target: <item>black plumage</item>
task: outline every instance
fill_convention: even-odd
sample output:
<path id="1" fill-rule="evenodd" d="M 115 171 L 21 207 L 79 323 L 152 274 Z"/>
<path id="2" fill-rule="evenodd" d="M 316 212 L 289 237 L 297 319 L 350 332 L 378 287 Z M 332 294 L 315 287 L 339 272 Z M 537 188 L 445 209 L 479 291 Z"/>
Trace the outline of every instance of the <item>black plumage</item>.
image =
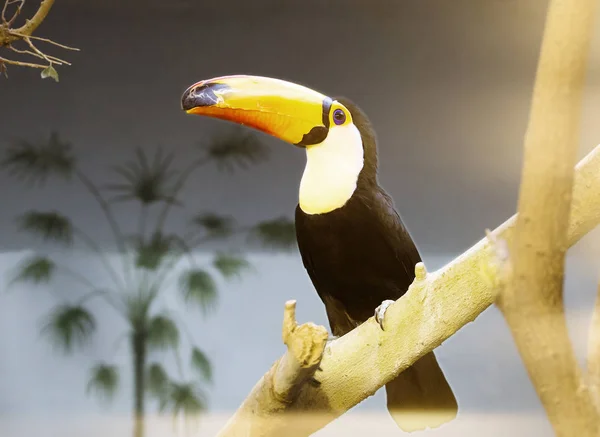
<path id="1" fill-rule="evenodd" d="M 419 253 L 396 212 L 389 196 L 379 187 L 364 188 L 359 186 L 349 201 L 341 208 L 325 214 L 307 215 L 297 206 L 295 215 L 297 238 L 303 262 L 319 295 L 325 304 L 332 331 L 335 336 L 343 335 L 373 315 L 376 307 L 384 300 L 390 299 L 395 300 L 402 296 L 414 278 L 414 265 L 420 261 Z"/>
<path id="2" fill-rule="evenodd" d="M 350 111 L 354 123 L 361 134 L 364 152 L 364 165 L 358 179 L 356 190 L 344 206 L 328 213 L 312 215 L 306 214 L 297 206 L 295 215 L 297 239 L 303 263 L 325 307 L 332 332 L 337 337 L 345 334 L 373 315 L 376 308 L 386 299 L 396 300 L 404 294 L 414 279 L 414 266 L 422 260 L 412 239 L 395 209 L 392 199 L 379 185 L 377 179 L 377 146 L 375 134 L 367 117 L 356 105 L 344 98 L 336 98 Z M 437 426 L 456 416 L 457 404 L 453 394 L 432 352 L 424 357 L 387 385 L 388 409 L 399 426 L 408 431 Z"/>

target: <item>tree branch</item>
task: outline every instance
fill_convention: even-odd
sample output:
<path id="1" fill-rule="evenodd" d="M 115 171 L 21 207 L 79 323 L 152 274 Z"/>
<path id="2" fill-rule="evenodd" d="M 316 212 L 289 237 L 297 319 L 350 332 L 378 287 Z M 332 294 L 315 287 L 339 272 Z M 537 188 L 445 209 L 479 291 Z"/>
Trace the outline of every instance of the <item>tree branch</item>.
<path id="1" fill-rule="evenodd" d="M 328 332 L 324 327 L 309 323 L 298 326 L 295 316 L 296 300 L 286 302 L 285 306 L 282 333 L 283 342 L 287 347 L 287 351 L 272 367 L 253 389 L 252 393 L 244 402 L 237 413 L 226 427 L 235 429 L 240 420 L 252 423 L 253 433 L 246 434 L 246 430 L 230 431 L 222 435 L 252 435 L 278 435 L 281 425 L 280 420 L 273 420 L 290 407 L 307 381 L 313 377 L 322 359 L 328 336 Z"/>
<path id="2" fill-rule="evenodd" d="M 16 33 L 21 34 L 26 36 L 30 36 L 41 24 L 45 19 L 48 14 L 54 3 L 54 0 L 42 0 L 42 1 L 38 9 L 32 18 L 28 20 L 27 19 L 25 24 L 14 31 Z"/>
<path id="3" fill-rule="evenodd" d="M 221 431 L 218 437 L 266 437 L 283 435 L 291 437 L 307 436 L 321 428 L 369 396 L 455 333 L 463 326 L 472 321 L 495 301 L 497 288 L 489 278 L 490 267 L 497 264 L 497 249 L 492 239 L 486 237 L 440 270 L 427 274 L 422 264 L 416 266 L 417 277 L 404 296 L 388 307 L 386 314 L 386 331 L 382 330 L 372 318 L 344 336 L 328 344 L 324 351 L 317 378 L 321 384 L 317 389 L 308 384 L 298 383 L 299 394 L 286 410 L 272 411 L 267 403 L 267 410 L 252 399 L 260 396 L 273 382 L 273 368 L 259 381 L 241 407 Z M 570 247 L 600 223 L 600 145 L 577 165 L 567 243 Z M 494 238 L 510 242 L 514 231 L 516 214 L 489 235 Z M 485 276 L 482 267 L 488 272 Z"/>
<path id="4" fill-rule="evenodd" d="M 549 6 L 534 90 L 529 124 L 525 141 L 523 166 L 517 218 L 511 252 L 513 273 L 497 302 L 509 327 L 525 366 L 557 436 L 597 436 L 600 432 L 600 418 L 578 364 L 569 336 L 563 298 L 564 264 L 567 247 L 567 233 L 573 181 L 573 170 L 578 148 L 582 97 L 597 0 L 552 0 Z"/>
<path id="5" fill-rule="evenodd" d="M 309 323 L 298 326 L 295 315 L 296 301 L 286 301 L 282 331 L 282 339 L 288 349 L 286 353 L 274 368 L 272 379 L 273 385 L 271 390 L 265 394 L 264 401 L 260 403 L 263 407 L 268 400 L 271 404 L 271 411 L 277 411 L 291 402 L 296 398 L 300 386 L 313 377 L 321 361 L 328 337 L 328 332 L 324 327 Z"/>
<path id="6" fill-rule="evenodd" d="M 588 352 L 587 361 L 587 368 L 588 384 L 597 408 L 600 409 L 600 283 L 599 281 L 595 306 L 590 327 L 589 334 Z"/>
<path id="7" fill-rule="evenodd" d="M 64 49 L 78 51 L 79 49 L 60 44 L 46 38 L 37 37 L 32 35 L 46 18 L 55 1 L 53 0 L 42 0 L 36 12 L 32 18 L 27 20 L 25 24 L 19 28 L 13 29 L 12 26 L 17 18 L 20 14 L 25 3 L 25 0 L 5 0 L 0 17 L 0 49 L 7 48 L 23 55 L 28 55 L 43 59 L 47 64 L 41 64 L 22 61 L 15 59 L 9 59 L 5 57 L 0 57 L 0 74 L 7 75 L 6 65 L 12 65 L 24 67 L 43 69 L 42 78 L 51 77 L 58 82 L 58 74 L 52 65 L 70 65 L 70 63 L 54 56 L 46 54 L 35 46 L 33 40 L 41 41 L 52 44 Z M 19 50 L 12 45 L 21 41 L 25 42 L 32 50 Z M 11 5 L 15 9 L 11 18 L 7 18 L 7 11 Z"/>
<path id="8" fill-rule="evenodd" d="M 14 21 L 20 13 L 23 6 L 26 0 L 6 0 L 2 10 L 1 18 L 2 22 L 7 24 L 8 26 L 12 25 Z M 6 14 L 8 7 L 13 4 L 18 4 L 11 18 L 7 18 Z"/>
<path id="9" fill-rule="evenodd" d="M 32 63 L 13 60 L 2 57 L 0 57 L 0 74 L 4 73 L 3 72 L 1 65 L 5 64 L 10 65 L 20 66 L 23 67 L 36 68 L 43 69 L 47 68 L 47 65 L 38 64 Z"/>

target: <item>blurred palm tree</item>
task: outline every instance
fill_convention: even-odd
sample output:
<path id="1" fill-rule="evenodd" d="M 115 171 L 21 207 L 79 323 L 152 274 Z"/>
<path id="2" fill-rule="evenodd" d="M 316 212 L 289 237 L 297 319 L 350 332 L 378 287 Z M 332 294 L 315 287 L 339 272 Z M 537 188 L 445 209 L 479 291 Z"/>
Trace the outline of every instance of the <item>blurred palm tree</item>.
<path id="1" fill-rule="evenodd" d="M 180 274 L 177 286 L 184 301 L 197 306 L 206 313 L 215 305 L 218 291 L 215 280 L 207 270 L 196 263 L 193 254 L 201 244 L 237 234 L 244 234 L 270 247 L 289 248 L 295 243 L 294 224 L 287 219 L 279 218 L 249 226 L 238 226 L 233 218 L 212 213 L 191 215 L 189 231 L 184 234 L 166 232 L 165 223 L 173 205 L 184 206 L 178 196 L 193 172 L 211 163 L 226 170 L 245 168 L 267 158 L 266 149 L 253 135 L 236 131 L 200 149 L 198 156 L 182 169 L 173 168 L 173 155 L 157 150 L 153 157 L 149 157 L 140 149 L 136 149 L 134 159 L 114 168 L 118 180 L 102 189 L 79 168 L 69 143 L 52 133 L 48 141 L 38 144 L 22 140 L 7 148 L 0 164 L 12 175 L 30 184 L 38 185 L 53 177 L 75 180 L 82 184 L 97 201 L 111 230 L 119 253 L 120 265 L 115 267 L 100 246 L 80 227 L 58 211 L 28 211 L 17 219 L 20 229 L 46 241 L 71 246 L 77 239 L 98 256 L 112 285 L 108 288 L 101 288 L 85 277 L 85 272 L 75 271 L 47 256 L 36 255 L 23 261 L 15 280 L 38 284 L 47 283 L 59 272 L 69 275 L 74 281 L 89 290 L 73 301 L 60 303 L 47 318 L 44 331 L 57 346 L 67 353 L 87 344 L 98 327 L 96 319 L 89 308 L 94 299 L 102 299 L 123 317 L 129 328 L 125 335 L 129 341 L 134 377 L 134 437 L 143 437 L 146 395 L 158 399 L 160 410 L 187 417 L 196 415 L 206 407 L 206 397 L 202 390 L 202 384 L 211 380 L 211 364 L 205 353 L 195 346 L 183 321 L 160 307 L 159 296 L 166 290 L 176 265 L 186 257 L 190 265 Z M 186 334 L 191 345 L 190 366 L 197 374 L 196 379 L 178 380 L 170 377 L 159 362 L 149 362 L 149 352 L 172 350 L 181 363 L 179 354 L 181 332 Z M 119 369 L 109 362 L 100 362 L 92 368 L 87 389 L 108 400 L 114 395 L 119 385 Z M 251 266 L 239 253 L 218 252 L 214 256 L 212 266 L 226 279 L 237 278 Z M 125 236 L 112 208 L 114 202 L 136 201 L 140 206 L 138 227 L 134 235 Z M 149 223 L 150 211 L 157 212 L 154 227 Z M 104 192 L 111 192 L 113 197 L 107 198 Z"/>

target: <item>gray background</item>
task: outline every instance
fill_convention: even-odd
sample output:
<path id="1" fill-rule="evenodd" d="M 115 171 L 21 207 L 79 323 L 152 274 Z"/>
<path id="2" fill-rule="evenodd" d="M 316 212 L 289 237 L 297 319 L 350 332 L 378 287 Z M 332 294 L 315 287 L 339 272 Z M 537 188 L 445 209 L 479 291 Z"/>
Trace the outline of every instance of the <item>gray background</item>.
<path id="1" fill-rule="evenodd" d="M 160 145 L 176 153 L 178 164 L 190 159 L 195 144 L 209 141 L 211 135 L 230 128 L 226 123 L 184 115 L 178 106 L 182 90 L 198 80 L 224 74 L 261 74 L 299 82 L 328 94 L 349 96 L 368 113 L 380 138 L 380 182 L 391 193 L 430 270 L 438 267 L 479 240 L 487 227 L 496 227 L 515 211 L 523 143 L 546 2 L 460 0 L 380 1 L 274 1 L 143 1 L 59 0 L 38 33 L 81 48 L 81 53 L 51 52 L 71 59 L 74 66 L 60 69 L 61 81 L 39 80 L 39 72 L 9 68 L 9 80 L 0 79 L 0 141 L 5 144 L 17 138 L 41 140 L 55 128 L 72 143 L 85 173 L 101 183 L 111 179 L 108 166 L 129 157 L 137 145 L 151 152 Z M 95 359 L 108 357 L 123 328 L 106 307 L 96 308 L 104 323 L 98 339 L 87 352 L 68 359 L 55 354 L 39 335 L 40 318 L 56 303 L 49 290 L 18 287 L 3 296 L 0 311 L 0 432 L 9 436 L 89 434 L 92 414 L 113 433 L 127 435 L 126 417 L 131 403 L 127 374 L 118 401 L 107 408 L 84 396 L 87 371 Z M 216 370 L 214 384 L 210 389 L 211 415 L 200 434 L 209 435 L 240 403 L 253 385 L 282 351 L 280 328 L 283 303 L 288 298 L 299 299 L 298 319 L 325 323 L 324 311 L 295 253 L 276 255 L 251 249 L 255 272 L 239 284 L 223 284 L 218 311 L 205 320 L 199 313 L 185 313 L 199 344 L 212 356 Z M 517 418 L 542 411 L 501 318 L 493 308 L 439 348 L 440 360 L 463 406 L 459 420 L 431 435 L 478 435 L 483 426 L 502 434 L 547 435 L 550 429 L 543 418 L 529 428 Z M 292 216 L 304 162 L 302 151 L 260 134 L 271 147 L 271 160 L 256 167 L 227 176 L 210 167 L 195 176 L 182 196 L 190 210 L 210 210 L 233 215 L 243 224 L 282 215 Z M 96 205 L 78 186 L 60 182 L 50 184 L 42 190 L 29 190 L 0 173 L 1 198 L 0 219 L 0 276 L 11 272 L 18 261 L 39 245 L 16 232 L 14 217 L 25 210 L 54 208 L 68 214 L 112 252 L 108 231 Z M 570 252 L 567 297 L 573 339 L 580 357 L 584 358 L 590 312 L 597 278 L 600 235 L 596 230 Z M 600 45 L 596 35 L 585 94 L 580 157 L 597 144 L 600 136 L 596 107 L 600 101 L 598 76 Z M 391 420 L 385 415 L 368 416 L 384 409 L 381 392 L 342 419 L 350 430 L 325 429 L 322 435 L 363 435 L 360 427 L 371 420 L 378 436 L 395 430 Z M 101 280 L 99 267 L 84 254 L 55 254 Z M 131 229 L 135 207 L 122 206 L 118 211 Z M 168 225 L 175 231 L 185 224 L 185 215 L 174 213 Z M 155 425 L 152 432 L 170 436 L 171 427 Z M 128 356 L 124 348 L 116 356 L 127 370 Z"/>

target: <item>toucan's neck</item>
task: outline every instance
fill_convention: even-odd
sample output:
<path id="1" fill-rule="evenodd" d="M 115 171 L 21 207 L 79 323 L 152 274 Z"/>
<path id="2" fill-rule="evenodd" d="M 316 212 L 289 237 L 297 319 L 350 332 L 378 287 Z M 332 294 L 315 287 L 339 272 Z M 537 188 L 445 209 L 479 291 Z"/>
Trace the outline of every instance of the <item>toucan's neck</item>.
<path id="1" fill-rule="evenodd" d="M 354 103 L 350 100 L 344 97 L 335 97 L 335 99 L 345 106 L 351 112 L 353 124 L 357 127 L 360 134 L 363 148 L 364 160 L 363 167 L 359 176 L 358 187 L 362 189 L 371 189 L 377 185 L 378 161 L 377 140 L 375 132 L 367 115 Z"/>
<path id="2" fill-rule="evenodd" d="M 352 116 L 352 123 L 344 126 L 331 127 L 326 138 L 322 143 L 306 147 L 307 161 L 300 186 L 299 195 L 299 206 L 307 214 L 324 214 L 341 208 L 359 191 L 364 193 L 377 188 L 377 150 L 375 134 L 367 117 L 359 108 L 347 99 L 343 98 L 337 98 L 350 112 Z"/>
<path id="3" fill-rule="evenodd" d="M 364 163 L 364 153 L 360 134 L 358 130 L 352 123 L 348 125 L 330 130 L 327 137 L 322 143 L 309 146 L 306 149 L 307 162 L 300 185 L 299 194 L 299 206 L 306 214 L 324 214 L 343 207 L 356 191 L 359 179 Z"/>
<path id="4" fill-rule="evenodd" d="M 307 161 L 299 189 L 299 206 L 307 214 L 325 214 L 342 208 L 351 198 L 359 193 L 363 196 L 377 187 L 377 167 L 371 156 L 367 155 L 368 150 L 364 150 L 361 134 L 353 124 L 346 129 L 333 129 L 323 143 L 307 147 L 306 151 Z"/>

